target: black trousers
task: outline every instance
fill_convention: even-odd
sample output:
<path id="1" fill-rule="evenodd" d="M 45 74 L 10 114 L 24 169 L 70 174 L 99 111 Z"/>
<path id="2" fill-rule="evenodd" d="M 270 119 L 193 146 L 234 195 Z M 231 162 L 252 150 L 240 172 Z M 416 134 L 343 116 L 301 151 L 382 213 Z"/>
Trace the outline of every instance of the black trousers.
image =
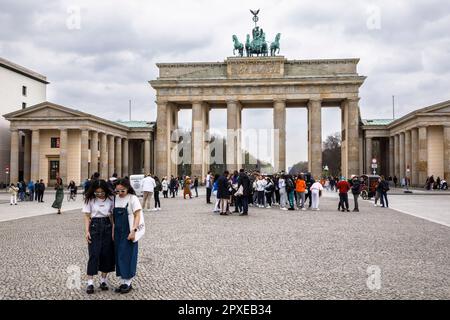
<path id="1" fill-rule="evenodd" d="M 91 242 L 88 246 L 89 258 L 87 268 L 87 276 L 93 276 L 97 275 L 99 271 L 105 273 L 111 272 L 115 270 L 115 257 L 114 244 L 112 238 L 112 224 L 110 218 L 93 218 L 91 221 L 89 229 L 90 229 Z"/>
<path id="2" fill-rule="evenodd" d="M 155 208 L 159 207 L 159 208 L 161 207 L 159 195 L 159 191 L 155 191 L 154 194 L 155 204 Z"/>
<path id="3" fill-rule="evenodd" d="M 41 190 L 38 194 L 38 202 L 43 202 L 43 200 L 44 192 L 42 191 Z"/>
<path id="4" fill-rule="evenodd" d="M 206 201 L 209 205 L 211 202 L 211 197 L 212 189 L 210 188 L 206 188 Z"/>
<path id="5" fill-rule="evenodd" d="M 342 210 L 348 210 L 349 208 L 349 206 L 348 193 L 341 193 L 339 194 L 340 202 L 340 206 Z"/>

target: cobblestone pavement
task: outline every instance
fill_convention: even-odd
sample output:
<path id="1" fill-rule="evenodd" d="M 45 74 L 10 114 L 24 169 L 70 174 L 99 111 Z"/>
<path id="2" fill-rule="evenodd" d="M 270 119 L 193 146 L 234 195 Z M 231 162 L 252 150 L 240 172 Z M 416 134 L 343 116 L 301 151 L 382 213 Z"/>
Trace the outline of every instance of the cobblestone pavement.
<path id="1" fill-rule="evenodd" d="M 84 238 L 82 214 L 78 210 L 60 215 L 47 215 L 0 223 L 0 299 L 450 299 L 450 228 L 387 209 L 374 208 L 370 202 L 361 203 L 361 214 L 336 212 L 336 199 L 325 196 L 322 200 L 320 212 L 282 211 L 278 209 L 251 209 L 248 217 L 212 215 L 211 206 L 204 205 L 204 198 L 190 200 L 176 199 L 162 199 L 163 211 L 146 213 L 147 234 L 140 244 L 138 275 L 134 283 L 135 290 L 128 295 L 118 295 L 111 291 L 88 296 L 84 291 L 87 248 Z M 370 265 L 381 269 L 381 289 L 372 291 L 367 284 Z M 71 288 L 79 279 L 77 272 L 81 273 L 81 288 Z M 112 284 L 117 285 L 115 275 L 109 275 Z"/>

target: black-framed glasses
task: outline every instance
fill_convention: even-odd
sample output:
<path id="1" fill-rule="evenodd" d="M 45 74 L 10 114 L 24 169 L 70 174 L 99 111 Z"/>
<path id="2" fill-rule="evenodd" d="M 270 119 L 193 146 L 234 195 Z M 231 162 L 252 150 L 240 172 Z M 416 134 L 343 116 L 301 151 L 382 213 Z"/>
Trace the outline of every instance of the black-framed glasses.
<path id="1" fill-rule="evenodd" d="M 127 192 L 126 188 L 125 190 L 116 190 L 118 189 L 114 190 L 118 193 L 122 193 L 122 194 Z"/>

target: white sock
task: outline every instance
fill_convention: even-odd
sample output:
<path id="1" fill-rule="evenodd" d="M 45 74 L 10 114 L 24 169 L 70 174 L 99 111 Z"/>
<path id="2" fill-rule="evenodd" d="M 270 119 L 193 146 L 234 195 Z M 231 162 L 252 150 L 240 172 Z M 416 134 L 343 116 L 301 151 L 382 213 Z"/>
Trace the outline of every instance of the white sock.
<path id="1" fill-rule="evenodd" d="M 125 285 L 130 286 L 132 281 L 132 279 L 124 279 L 123 282 L 124 280 L 124 284 L 127 284 Z"/>
<path id="2" fill-rule="evenodd" d="M 107 283 L 107 279 L 102 277 L 101 279 L 101 283 Z"/>
<path id="3" fill-rule="evenodd" d="M 88 279 L 88 286 L 95 284 L 94 283 L 93 279 Z"/>

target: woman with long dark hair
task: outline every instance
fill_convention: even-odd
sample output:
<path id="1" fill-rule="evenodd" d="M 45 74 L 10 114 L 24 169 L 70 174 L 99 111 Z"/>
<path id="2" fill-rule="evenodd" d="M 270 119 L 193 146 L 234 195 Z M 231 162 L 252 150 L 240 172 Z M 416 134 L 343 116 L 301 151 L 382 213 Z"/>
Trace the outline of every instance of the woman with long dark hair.
<path id="1" fill-rule="evenodd" d="M 120 278 L 121 284 L 114 292 L 125 294 L 131 291 L 132 287 L 131 283 L 136 274 L 138 254 L 138 241 L 135 242 L 136 234 L 141 227 L 140 220 L 142 208 L 141 204 L 137 196 L 128 179 L 119 179 L 116 184 L 116 193 L 113 212 L 114 222 L 114 239 L 115 251 L 116 275 Z"/>
<path id="2" fill-rule="evenodd" d="M 89 258 L 87 268 L 88 283 L 86 291 L 89 295 L 94 293 L 94 285 L 93 278 L 100 270 L 101 274 L 100 289 L 103 291 L 108 291 L 107 274 L 114 271 L 115 267 L 114 247 L 113 238 L 113 221 L 112 216 L 114 205 L 114 195 L 105 180 L 94 180 L 85 195 L 85 202 L 82 211 L 84 213 L 86 238 L 88 245 Z"/>
<path id="3" fill-rule="evenodd" d="M 64 189 L 63 182 L 61 178 L 57 178 L 55 188 L 56 192 L 55 196 L 55 200 L 53 204 L 52 203 L 52 208 L 58 209 L 58 214 L 61 214 L 62 203 L 64 198 Z"/>

